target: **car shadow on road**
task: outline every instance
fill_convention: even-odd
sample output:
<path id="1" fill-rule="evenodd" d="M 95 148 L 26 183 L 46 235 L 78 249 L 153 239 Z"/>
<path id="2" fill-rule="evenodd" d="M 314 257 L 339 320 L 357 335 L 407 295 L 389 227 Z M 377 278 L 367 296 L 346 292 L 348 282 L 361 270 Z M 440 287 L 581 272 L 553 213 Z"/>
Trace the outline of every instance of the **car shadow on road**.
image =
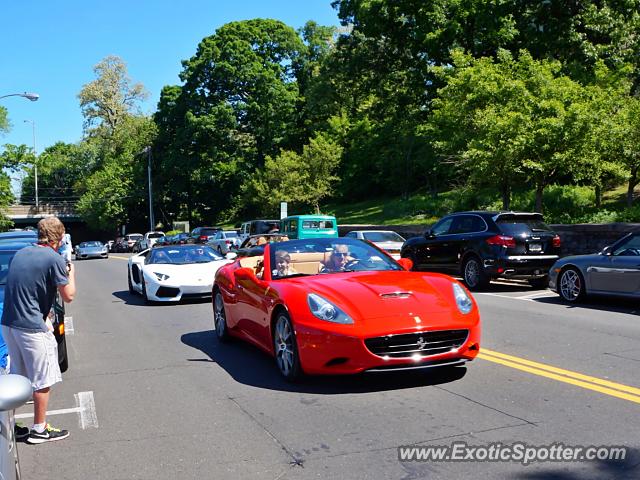
<path id="1" fill-rule="evenodd" d="M 112 295 L 127 305 L 131 305 L 147 307 L 166 307 L 207 303 L 211 303 L 211 298 L 206 297 L 202 298 L 185 299 L 178 302 L 162 302 L 146 303 L 144 299 L 141 295 L 131 293 L 127 290 L 113 292 Z"/>
<path id="2" fill-rule="evenodd" d="M 625 458 L 620 460 L 595 460 L 590 463 L 588 471 L 584 469 L 584 463 L 579 464 L 581 468 L 576 468 L 574 472 L 567 468 L 568 463 L 560 463 L 561 467 L 555 469 L 544 469 L 528 472 L 524 471 L 513 476 L 514 479 L 531 480 L 580 480 L 601 479 L 605 478 L 610 479 L 635 479 L 640 478 L 640 450 L 631 447 L 627 447 Z"/>
<path id="3" fill-rule="evenodd" d="M 466 374 L 466 367 L 457 367 L 404 372 L 389 372 L 373 374 L 318 376 L 308 376 L 298 383 L 289 383 L 282 378 L 272 358 L 255 347 L 239 340 L 224 344 L 219 342 L 213 330 L 183 334 L 180 339 L 184 344 L 201 351 L 221 367 L 235 380 L 244 384 L 265 389 L 304 393 L 335 395 L 340 394 L 366 393 L 378 391 L 396 390 L 437 385 L 459 380 Z M 190 359 L 190 361 L 204 361 L 201 359 Z"/>
<path id="4" fill-rule="evenodd" d="M 640 315 L 640 309 L 637 300 L 624 298 L 608 297 L 588 297 L 579 303 L 571 304 L 564 301 L 558 296 L 531 298 L 531 300 L 535 302 L 562 306 L 571 309 L 586 309 L 610 312 L 621 313 L 636 315 Z"/>

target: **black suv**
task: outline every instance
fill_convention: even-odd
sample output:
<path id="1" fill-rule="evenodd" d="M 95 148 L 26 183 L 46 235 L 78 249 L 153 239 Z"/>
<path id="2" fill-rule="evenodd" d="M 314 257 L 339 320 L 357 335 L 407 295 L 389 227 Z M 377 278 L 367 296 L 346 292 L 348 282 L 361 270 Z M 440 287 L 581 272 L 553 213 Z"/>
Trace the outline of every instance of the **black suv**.
<path id="1" fill-rule="evenodd" d="M 223 230 L 218 227 L 197 227 L 190 233 L 188 238 L 186 239 L 186 243 L 194 244 L 206 244 L 210 238 L 213 238 L 218 231 Z"/>
<path id="2" fill-rule="evenodd" d="M 531 285 L 537 288 L 546 288 L 548 281 L 548 271 L 559 257 L 560 249 L 560 238 L 543 221 L 542 215 L 537 213 L 493 212 L 461 212 L 444 217 L 425 232 L 424 236 L 411 238 L 404 243 L 401 250 L 401 256 L 413 260 L 415 270 L 439 271 L 461 275 L 469 288 L 475 290 L 487 287 L 492 278 L 510 278 L 527 279 Z"/>

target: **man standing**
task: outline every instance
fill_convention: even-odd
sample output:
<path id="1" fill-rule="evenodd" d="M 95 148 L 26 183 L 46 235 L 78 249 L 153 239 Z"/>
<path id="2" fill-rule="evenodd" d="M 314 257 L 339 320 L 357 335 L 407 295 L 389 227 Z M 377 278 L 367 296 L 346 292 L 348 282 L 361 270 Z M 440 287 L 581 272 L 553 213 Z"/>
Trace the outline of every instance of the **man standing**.
<path id="1" fill-rule="evenodd" d="M 60 292 L 62 299 L 67 303 L 72 301 L 76 293 L 74 268 L 72 264 L 67 265 L 63 257 L 57 253 L 65 234 L 64 225 L 57 217 L 48 217 L 38 222 L 38 245 L 23 248 L 16 253 L 10 265 L 5 292 L 4 309 L 1 322 L 3 336 L 7 344 L 11 361 L 11 371 L 28 377 L 32 383 L 34 406 L 34 423 L 30 430 L 27 442 L 35 444 L 64 439 L 69 436 L 69 432 L 52 427 L 45 421 L 51 386 L 62 380 L 58 360 L 57 343 L 53 333 L 53 327 L 48 316 L 55 300 L 56 290 Z"/>

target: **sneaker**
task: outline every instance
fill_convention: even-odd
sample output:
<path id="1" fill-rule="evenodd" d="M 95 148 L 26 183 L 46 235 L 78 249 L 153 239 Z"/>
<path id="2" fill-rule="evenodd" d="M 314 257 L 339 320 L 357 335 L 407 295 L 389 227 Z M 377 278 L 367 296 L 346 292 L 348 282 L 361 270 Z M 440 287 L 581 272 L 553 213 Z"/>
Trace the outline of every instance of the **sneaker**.
<path id="1" fill-rule="evenodd" d="M 27 439 L 27 443 L 33 444 L 37 444 L 65 439 L 69 436 L 69 432 L 67 430 L 63 430 L 52 427 L 47 423 L 43 432 L 41 434 L 32 428 Z"/>
<path id="2" fill-rule="evenodd" d="M 14 426 L 14 435 L 15 439 L 19 441 L 24 440 L 28 437 L 30 433 L 30 429 L 22 424 L 18 422 L 16 422 Z"/>

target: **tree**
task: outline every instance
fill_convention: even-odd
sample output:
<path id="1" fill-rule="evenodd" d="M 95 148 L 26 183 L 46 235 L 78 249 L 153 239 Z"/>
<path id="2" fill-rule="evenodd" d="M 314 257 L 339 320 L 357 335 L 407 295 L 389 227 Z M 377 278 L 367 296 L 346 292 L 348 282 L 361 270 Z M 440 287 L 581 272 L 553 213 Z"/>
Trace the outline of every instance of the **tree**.
<path id="1" fill-rule="evenodd" d="M 453 53 L 454 67 L 437 69 L 447 85 L 439 91 L 439 96 L 433 103 L 432 127 L 440 153 L 454 159 L 476 184 L 494 186 L 502 192 L 503 208 L 508 209 L 512 187 L 526 178 L 536 187 L 536 210 L 541 212 L 544 189 L 556 179 L 577 174 L 584 162 L 583 146 L 590 129 L 588 110 L 588 96 L 583 86 L 560 74 L 560 63 L 551 61 L 536 61 L 524 50 L 515 58 L 508 52 L 502 51 L 495 62 L 491 58 L 474 59 L 459 51 Z"/>
<path id="2" fill-rule="evenodd" d="M 114 131 L 119 122 L 126 116 L 137 112 L 136 109 L 139 103 L 147 97 L 143 84 L 137 83 L 133 85 L 128 75 L 126 65 L 120 57 L 109 55 L 94 67 L 94 72 L 97 78 L 83 86 L 78 96 L 85 121 L 85 130 L 89 130 L 95 125 L 106 128 L 111 132 Z"/>
<path id="3" fill-rule="evenodd" d="M 304 146 L 302 154 L 291 151 L 283 151 L 275 158 L 267 157 L 264 168 L 257 172 L 245 188 L 248 200 L 262 206 L 262 213 L 267 214 L 276 210 L 281 201 L 285 201 L 291 204 L 294 208 L 313 207 L 316 213 L 320 213 L 320 202 L 332 194 L 333 190 L 339 179 L 335 174 L 336 169 L 340 161 L 342 148 L 331 140 L 322 135 L 318 135 L 310 140 L 309 144 Z"/>
<path id="4" fill-rule="evenodd" d="M 2 106 L 0 106 L 0 135 L 5 134 L 9 131 L 10 127 L 10 123 L 8 117 L 8 112 L 6 108 Z"/>

